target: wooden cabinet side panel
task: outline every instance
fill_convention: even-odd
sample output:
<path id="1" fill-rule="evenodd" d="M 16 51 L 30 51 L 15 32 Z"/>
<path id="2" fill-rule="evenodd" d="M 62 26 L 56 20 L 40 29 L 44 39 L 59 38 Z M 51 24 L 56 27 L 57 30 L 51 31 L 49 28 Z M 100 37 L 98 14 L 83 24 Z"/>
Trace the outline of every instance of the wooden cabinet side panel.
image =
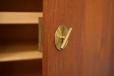
<path id="1" fill-rule="evenodd" d="M 113 19 L 114 18 L 113 16 L 114 8 L 113 10 L 114 1 L 112 0 L 71 0 L 73 1 L 67 0 L 44 0 L 44 46 L 44 61 L 43 59 L 44 66 L 43 71 L 44 76 L 113 76 L 114 74 L 112 71 L 114 70 L 113 65 L 113 58 L 114 58 L 112 54 L 113 54 L 113 29 L 114 28 L 113 25 L 114 24 Z M 54 39 L 54 35 L 56 30 L 59 25 L 59 24 L 63 24 L 69 27 L 71 27 L 74 29 L 73 30 L 69 39 L 69 41 L 68 45 L 62 52 L 58 52 L 56 48 L 55 49 Z"/>
<path id="2" fill-rule="evenodd" d="M 43 69 L 44 75 L 42 76 L 79 76 L 79 70 L 80 58 L 80 54 L 81 46 L 80 48 L 81 36 L 81 31 L 83 27 L 82 28 L 83 15 L 84 7 L 83 0 L 71 0 L 73 1 L 67 0 L 44 0 L 44 61 L 43 59 L 44 63 Z M 72 27 L 73 29 L 69 39 L 69 42 L 67 46 L 64 50 L 60 52 L 56 49 L 54 41 L 55 32 L 60 24 L 62 24 L 68 27 Z"/>

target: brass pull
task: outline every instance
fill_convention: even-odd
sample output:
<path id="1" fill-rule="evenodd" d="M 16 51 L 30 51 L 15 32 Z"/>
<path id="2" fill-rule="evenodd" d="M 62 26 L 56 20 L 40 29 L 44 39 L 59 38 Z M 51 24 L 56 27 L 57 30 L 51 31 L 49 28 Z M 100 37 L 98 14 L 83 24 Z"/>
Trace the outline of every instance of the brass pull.
<path id="1" fill-rule="evenodd" d="M 61 51 L 62 50 L 67 46 L 69 37 L 71 33 L 72 29 L 73 28 L 69 28 L 65 26 L 61 25 L 60 25 L 56 31 L 55 36 L 55 44 L 58 50 Z"/>
<path id="2" fill-rule="evenodd" d="M 64 40 L 61 46 L 61 49 L 64 49 L 65 45 L 67 42 L 72 30 L 72 28 L 69 28 L 69 29 L 68 33 L 64 39 Z"/>

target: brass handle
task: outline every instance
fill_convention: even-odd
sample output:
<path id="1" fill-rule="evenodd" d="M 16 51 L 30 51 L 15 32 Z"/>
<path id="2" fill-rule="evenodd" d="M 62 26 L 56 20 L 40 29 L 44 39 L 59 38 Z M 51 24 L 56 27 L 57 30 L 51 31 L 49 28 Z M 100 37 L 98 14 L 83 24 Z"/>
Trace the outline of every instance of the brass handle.
<path id="1" fill-rule="evenodd" d="M 64 49 L 65 45 L 67 42 L 72 30 L 72 28 L 69 28 L 69 30 L 61 46 L 61 49 Z"/>
<path id="2" fill-rule="evenodd" d="M 60 25 L 56 31 L 55 36 L 55 44 L 58 50 L 61 51 L 62 50 L 67 46 L 69 37 L 71 33 L 72 29 L 73 28 L 69 28 L 65 26 L 61 25 Z"/>

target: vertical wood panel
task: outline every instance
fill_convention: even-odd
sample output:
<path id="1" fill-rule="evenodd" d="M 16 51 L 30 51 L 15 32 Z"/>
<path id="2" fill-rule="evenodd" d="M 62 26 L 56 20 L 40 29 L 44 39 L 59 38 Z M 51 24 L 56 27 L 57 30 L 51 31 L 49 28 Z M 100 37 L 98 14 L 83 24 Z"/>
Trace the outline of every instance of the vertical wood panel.
<path id="1" fill-rule="evenodd" d="M 114 64 L 113 66 L 114 61 L 113 50 L 114 50 L 113 45 L 114 47 L 114 33 L 113 35 L 114 26 L 113 28 L 114 22 L 114 5 L 114 1 L 112 0 L 71 0 L 73 1 L 67 0 L 45 0 L 44 3 L 44 42 L 44 50 L 43 71 L 44 76 L 112 76 L 114 75 L 113 70 L 114 72 Z M 73 27 L 73 31 L 72 32 L 69 40 L 70 40 L 68 45 L 62 52 L 58 52 L 54 44 L 54 34 L 59 24 L 65 24 L 66 26 Z"/>
<path id="2" fill-rule="evenodd" d="M 67 0 L 45 0 L 44 3 L 44 35 L 44 67 L 44 76 L 79 76 L 79 72 L 80 56 L 80 48 L 81 50 L 80 43 L 81 37 L 82 23 L 83 19 L 82 18 L 83 16 L 84 0 L 71 0 L 73 1 Z M 73 29 L 73 30 L 70 37 L 68 45 L 62 52 L 58 52 L 56 48 L 55 49 L 54 36 L 55 32 L 59 25 L 59 24 L 63 24 L 69 27 L 72 27 Z"/>
<path id="3" fill-rule="evenodd" d="M 112 75 L 111 75 L 111 71 L 113 71 L 114 70 L 110 68 L 114 66 L 111 64 L 113 64 L 111 54 L 113 51 L 112 46 L 113 48 L 112 40 L 113 42 L 112 36 L 113 30 L 112 32 L 113 20 L 113 14 L 112 10 L 113 12 L 114 10 L 112 6 L 114 4 L 113 0 L 95 0 L 97 1 L 90 0 L 86 0 L 85 17 L 85 28 L 83 29 L 84 33 L 82 35 L 82 39 L 83 49 L 81 59 L 82 57 L 81 65 L 82 71 L 81 76 L 114 76 Z"/>
<path id="4" fill-rule="evenodd" d="M 112 40 L 112 33 L 113 33 L 111 29 L 112 27 L 112 0 L 94 0 L 96 1 L 92 0 L 86 0 L 85 7 L 86 7 L 85 10 L 85 26 L 83 30 L 84 31 L 82 35 L 82 41 L 83 47 L 82 45 L 83 49 L 81 58 L 81 65 L 80 65 L 82 69 L 80 70 L 82 71 L 81 76 L 108 76 L 111 74 L 109 74 L 111 70 L 110 69 L 111 63 L 110 65 L 111 57 L 111 53 L 113 50 L 111 49 L 112 43 L 111 44 Z"/>

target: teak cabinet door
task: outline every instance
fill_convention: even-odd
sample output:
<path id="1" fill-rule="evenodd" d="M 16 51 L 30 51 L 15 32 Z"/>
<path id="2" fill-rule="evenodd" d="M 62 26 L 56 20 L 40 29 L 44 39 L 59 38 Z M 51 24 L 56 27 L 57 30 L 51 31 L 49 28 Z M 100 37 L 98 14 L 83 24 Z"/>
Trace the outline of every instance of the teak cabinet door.
<path id="1" fill-rule="evenodd" d="M 114 50 L 114 24 L 114 0 L 44 0 L 44 34 L 44 50 L 43 69 L 43 76 L 114 76 Z M 73 29 L 69 38 L 69 41 L 67 46 L 64 50 L 60 52 L 56 49 L 54 40 L 55 32 L 60 24 L 63 24 L 68 27 L 72 27 Z"/>

